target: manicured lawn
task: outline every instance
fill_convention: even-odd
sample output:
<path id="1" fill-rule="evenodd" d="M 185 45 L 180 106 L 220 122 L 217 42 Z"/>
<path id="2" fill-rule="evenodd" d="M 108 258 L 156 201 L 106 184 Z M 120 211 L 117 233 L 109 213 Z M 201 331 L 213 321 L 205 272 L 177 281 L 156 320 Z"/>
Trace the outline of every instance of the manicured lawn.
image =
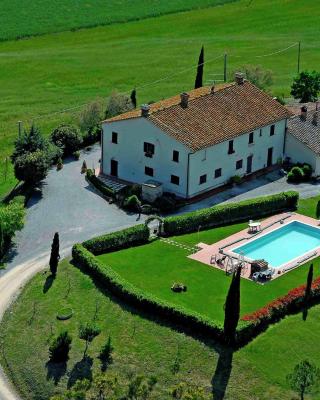
<path id="1" fill-rule="evenodd" d="M 121 275 L 138 287 L 159 297 L 174 303 L 179 304 L 208 316 L 217 321 L 223 322 L 224 312 L 223 308 L 227 291 L 230 284 L 230 277 L 226 276 L 224 272 L 217 269 L 187 258 L 189 251 L 158 240 L 153 243 L 138 247 L 98 256 L 104 263 L 110 266 Z M 287 293 L 291 289 L 305 283 L 310 262 L 265 285 L 261 285 L 244 279 L 241 282 L 241 314 L 243 315 L 263 306 L 272 300 Z M 194 233 L 173 238 L 181 243 L 192 245 L 202 242 L 212 244 L 246 227 L 244 223 Z M 319 197 L 300 201 L 298 212 L 314 217 L 316 204 Z M 186 293 L 174 293 L 169 289 L 174 282 L 183 282 L 188 288 Z M 315 276 L 320 276 L 319 261 L 315 260 Z"/>
<path id="2" fill-rule="evenodd" d="M 244 63 L 259 64 L 274 71 L 273 94 L 288 94 L 291 81 L 296 72 L 297 48 L 292 48 L 287 52 L 261 58 L 255 56 L 272 53 L 297 41 L 302 40 L 301 69 L 317 69 L 320 62 L 318 27 L 318 3 L 305 0 L 256 0 L 251 2 L 243 0 L 222 6 L 153 18 L 140 21 L 50 35 L 19 41 L 0 43 L 0 84 L 1 88 L 0 123 L 0 197 L 13 183 L 12 174 L 4 181 L 4 158 L 10 155 L 17 132 L 17 120 L 23 120 L 25 126 L 33 119 L 45 134 L 62 121 L 77 120 L 79 109 L 57 115 L 46 115 L 57 111 L 80 105 L 99 97 L 107 97 L 114 88 L 125 92 L 137 87 L 138 104 L 163 98 L 192 88 L 194 84 L 195 68 L 201 45 L 205 45 L 205 58 L 208 62 L 205 68 L 204 82 L 210 84 L 212 79 L 220 79 L 223 70 L 222 58 L 209 62 L 226 51 L 229 55 L 228 62 L 228 72 L 232 71 Z M 32 21 L 18 13 L 16 17 L 20 25 L 24 20 L 29 27 Z M 170 75 L 169 79 L 141 88 L 145 84 Z M 12 1 L 12 6 L 16 7 L 18 1 Z M 171 76 L 180 70 L 185 72 Z M 65 15 L 62 8 L 55 7 Z M 34 118 L 42 114 L 41 120 Z M 38 24 L 40 17 L 33 20 Z M 49 3 L 54 7 L 55 1 Z"/>
<path id="3" fill-rule="evenodd" d="M 153 399 L 169 399 L 168 391 L 174 384 L 183 380 L 192 382 L 211 390 L 211 381 L 217 382 L 221 372 L 225 378 L 226 371 L 219 368 L 219 374 L 215 374 L 220 348 L 213 343 L 205 343 L 145 317 L 98 290 L 90 278 L 64 260 L 60 265 L 57 278 L 48 292 L 42 293 L 47 275 L 39 274 L 26 286 L 18 300 L 6 314 L 0 328 L 1 337 L 4 344 L 4 352 L 8 365 L 4 362 L 2 350 L 0 354 L 0 361 L 13 381 L 20 390 L 24 398 L 30 400 L 48 400 L 53 393 L 58 392 L 73 384 L 76 377 L 85 376 L 89 377 L 99 371 L 100 365 L 97 355 L 102 345 L 110 334 L 114 345 L 113 362 L 108 371 L 116 373 L 124 380 L 131 373 L 157 376 L 158 382 Z M 264 358 L 264 364 L 269 356 L 262 353 L 265 347 L 261 347 L 261 351 L 235 354 L 233 360 L 228 357 L 227 370 L 232 369 L 227 391 L 227 398 L 240 400 L 255 399 L 267 400 L 274 399 L 288 400 L 292 398 L 284 381 L 280 381 L 280 385 L 273 385 L 278 378 L 277 370 L 269 369 L 273 375 L 265 381 L 264 375 L 251 364 L 250 358 Z M 66 369 L 47 367 L 49 339 L 63 329 L 67 329 L 73 337 L 72 348 Z M 82 356 L 85 344 L 77 338 L 79 324 L 92 320 L 97 306 L 98 310 L 97 322 L 102 331 L 89 348 L 89 354 L 94 365 L 82 376 L 78 368 L 83 367 Z M 74 315 L 70 320 L 62 322 L 56 319 L 57 311 L 70 306 L 74 311 Z M 179 349 L 180 357 L 180 371 L 175 375 L 170 371 Z M 281 362 L 285 357 L 284 353 L 278 353 L 274 361 Z M 297 347 L 303 344 L 302 338 L 298 336 Z M 290 360 L 286 360 L 286 367 L 291 368 Z M 221 383 L 214 386 L 224 388 Z M 71 285 L 70 293 L 68 288 L 70 279 Z M 58 380 L 56 385 L 53 376 Z M 315 334 L 320 338 L 318 330 Z"/>
<path id="4" fill-rule="evenodd" d="M 2 0 L 0 6 L 0 13 L 2 23 L 0 29 L 0 40 L 6 40 L 47 33 L 58 32 L 102 25 L 108 25 L 114 23 L 132 21 L 154 16 L 172 13 L 195 8 L 200 8 L 214 6 L 235 0 L 173 0 L 169 2 L 154 0 L 148 0 L 148 2 L 141 0 L 129 1 L 131 0 L 120 0 L 122 1 L 110 0 L 109 1 L 101 0 L 35 0 L 31 2 L 26 0 Z"/>

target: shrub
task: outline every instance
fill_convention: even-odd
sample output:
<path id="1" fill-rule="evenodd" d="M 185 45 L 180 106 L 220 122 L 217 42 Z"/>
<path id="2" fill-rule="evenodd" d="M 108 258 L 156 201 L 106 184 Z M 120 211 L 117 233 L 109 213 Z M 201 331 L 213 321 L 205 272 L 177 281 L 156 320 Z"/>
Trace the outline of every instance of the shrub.
<path id="1" fill-rule="evenodd" d="M 306 71 L 302 71 L 294 80 L 292 85 L 290 94 L 296 99 L 300 99 L 300 103 L 312 102 L 317 100 L 318 93 L 320 92 L 320 73 L 314 71 L 310 73 Z"/>
<path id="2" fill-rule="evenodd" d="M 304 176 L 304 178 L 305 180 L 309 180 L 311 178 L 312 174 L 312 168 L 310 164 L 303 164 L 302 169 Z"/>
<path id="3" fill-rule="evenodd" d="M 101 122 L 102 118 L 102 106 L 100 102 L 98 101 L 94 101 L 89 104 L 86 107 L 80 114 L 79 123 L 81 131 L 85 132 L 87 131 L 88 132 L 92 130 Z"/>
<path id="4" fill-rule="evenodd" d="M 94 175 L 94 171 L 90 169 L 88 169 L 86 175 L 87 180 L 93 184 L 101 193 L 107 197 L 109 197 L 114 198 L 116 194 L 113 189 L 112 189 L 106 185 L 99 179 Z M 84 171 L 84 164 L 82 167 L 82 171 Z"/>
<path id="5" fill-rule="evenodd" d="M 115 232 L 110 233 L 91 239 L 83 243 L 83 246 L 88 250 L 94 254 L 101 254 L 110 252 L 125 248 L 147 243 L 149 239 L 149 228 L 145 224 L 141 224 L 126 229 Z"/>
<path id="6" fill-rule="evenodd" d="M 288 174 L 287 177 L 288 182 L 297 183 L 299 183 L 303 181 L 304 179 L 304 174 L 303 169 L 297 166 L 296 166 L 292 168 Z"/>
<path id="7" fill-rule="evenodd" d="M 102 128 L 99 126 L 95 126 L 97 127 L 94 127 L 83 134 L 83 146 L 88 146 L 100 141 L 101 140 Z"/>
<path id="8" fill-rule="evenodd" d="M 167 236 L 197 231 L 199 227 L 206 228 L 234 223 L 242 220 L 255 218 L 274 213 L 288 209 L 292 209 L 296 208 L 299 196 L 298 192 L 289 191 L 274 195 L 265 196 L 250 200 L 246 200 L 238 203 L 231 203 L 223 205 L 219 205 L 209 208 L 188 213 L 178 216 L 168 217 L 164 219 L 164 232 Z"/>
<path id="9" fill-rule="evenodd" d="M 48 147 L 48 142 L 42 135 L 39 129 L 32 124 L 29 131 L 24 131 L 24 133 L 20 136 L 18 138 L 15 142 L 15 148 L 13 153 L 10 158 L 14 164 L 18 158 L 26 154 L 32 153 L 39 150 L 46 151 Z"/>
<path id="10" fill-rule="evenodd" d="M 63 167 L 63 161 L 61 157 L 59 157 L 57 161 L 57 165 L 56 167 L 58 171 L 62 169 Z"/>
<path id="11" fill-rule="evenodd" d="M 62 124 L 52 131 L 51 135 L 51 139 L 54 144 L 60 148 L 63 152 L 64 156 L 70 155 L 81 147 L 82 141 L 82 137 L 78 128 L 74 126 L 70 125 L 66 125 Z"/>
<path id="12" fill-rule="evenodd" d="M 230 179 L 231 183 L 240 184 L 242 182 L 242 178 L 238 175 L 234 175 L 236 176 L 232 176 Z"/>
<path id="13" fill-rule="evenodd" d="M 32 186 L 36 185 L 46 177 L 50 166 L 50 162 L 48 156 L 46 152 L 42 150 L 38 150 L 31 153 L 26 153 L 20 156 L 15 159 L 14 168 L 15 177 L 20 181 L 24 181 L 27 185 Z"/>
<path id="14" fill-rule="evenodd" d="M 49 355 L 50 361 L 55 362 L 64 362 L 68 360 L 68 355 L 71 347 L 72 339 L 70 335 L 69 335 L 67 331 L 62 331 L 52 342 L 52 343 L 49 348 Z"/>
<path id="15" fill-rule="evenodd" d="M 127 210 L 137 211 L 141 205 L 141 203 L 137 196 L 135 195 L 134 195 L 127 197 L 124 201 L 124 208 L 129 209 Z"/>
<path id="16" fill-rule="evenodd" d="M 98 356 L 102 363 L 105 363 L 110 364 L 112 361 L 112 355 L 113 347 L 111 343 L 111 338 L 110 335 L 107 341 L 102 347 Z"/>
<path id="17" fill-rule="evenodd" d="M 80 156 L 80 151 L 78 150 L 74 152 L 73 155 L 75 159 L 75 160 L 79 160 Z"/>
<path id="18" fill-rule="evenodd" d="M 175 282 L 171 287 L 171 290 L 174 292 L 186 292 L 187 290 L 187 286 L 182 283 Z"/>
<path id="19" fill-rule="evenodd" d="M 79 337 L 80 339 L 85 341 L 85 347 L 83 355 L 83 358 L 87 357 L 86 356 L 89 345 L 94 339 L 94 338 L 100 334 L 101 330 L 101 329 L 93 324 L 89 323 L 88 323 L 84 325 L 81 324 L 79 328 Z"/>
<path id="20" fill-rule="evenodd" d="M 113 91 L 112 93 L 108 99 L 106 109 L 105 116 L 106 118 L 110 118 L 112 117 L 133 109 L 133 105 L 129 96 Z"/>

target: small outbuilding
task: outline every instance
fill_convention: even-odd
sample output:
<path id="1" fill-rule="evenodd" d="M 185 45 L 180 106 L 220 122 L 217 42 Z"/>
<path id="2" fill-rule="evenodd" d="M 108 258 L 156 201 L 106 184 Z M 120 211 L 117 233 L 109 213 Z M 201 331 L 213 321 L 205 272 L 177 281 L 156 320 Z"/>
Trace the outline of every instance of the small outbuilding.
<path id="1" fill-rule="evenodd" d="M 142 199 L 147 202 L 151 203 L 155 202 L 156 199 L 162 196 L 163 192 L 163 188 L 161 183 L 154 180 L 149 180 L 142 184 Z"/>

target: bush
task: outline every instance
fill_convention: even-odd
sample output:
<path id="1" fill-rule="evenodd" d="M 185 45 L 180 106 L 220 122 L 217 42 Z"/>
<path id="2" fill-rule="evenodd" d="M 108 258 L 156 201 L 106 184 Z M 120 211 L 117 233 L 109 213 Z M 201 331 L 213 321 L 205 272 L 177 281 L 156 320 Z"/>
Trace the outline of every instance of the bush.
<path id="1" fill-rule="evenodd" d="M 102 106 L 100 102 L 98 101 L 94 101 L 86 106 L 86 108 L 81 112 L 79 120 L 79 123 L 81 131 L 86 132 L 84 131 L 90 132 L 94 128 L 101 122 L 102 118 Z"/>
<path id="2" fill-rule="evenodd" d="M 125 208 L 132 211 L 137 211 L 141 205 L 141 203 L 137 196 L 135 195 L 134 195 L 127 197 L 124 201 L 124 208 Z"/>
<path id="3" fill-rule="evenodd" d="M 312 169 L 311 165 L 304 163 L 306 164 L 298 164 L 291 168 L 291 169 L 288 174 L 287 178 L 288 182 L 297 183 L 298 183 L 309 180 L 311 177 L 312 173 Z"/>
<path id="4" fill-rule="evenodd" d="M 311 178 L 312 174 L 312 168 L 310 164 L 304 164 L 302 167 L 303 175 L 304 173 L 304 178 L 305 180 L 309 180 Z"/>
<path id="5" fill-rule="evenodd" d="M 178 282 L 174 283 L 171 287 L 171 290 L 174 292 L 186 292 L 187 290 L 187 286 L 182 283 L 176 283 Z"/>
<path id="6" fill-rule="evenodd" d="M 198 231 L 199 226 L 207 228 L 224 225 L 271 214 L 288 209 L 295 209 L 297 205 L 299 194 L 293 191 L 289 191 L 274 195 L 265 196 L 250 200 L 243 201 L 238 203 L 231 203 L 223 205 L 219 205 L 209 208 L 188 213 L 178 216 L 168 217 L 164 219 L 164 233 L 169 236 L 179 234 Z"/>
<path id="7" fill-rule="evenodd" d="M 114 198 L 116 194 L 113 189 L 110 188 L 106 185 L 99 179 L 94 175 L 94 171 L 90 169 L 88 169 L 86 173 L 86 177 L 88 181 L 94 185 L 101 193 L 107 197 L 109 197 Z M 82 166 L 82 171 L 84 171 L 84 166 Z"/>
<path id="8" fill-rule="evenodd" d="M 181 323 L 189 329 L 192 328 L 194 333 L 205 333 L 216 339 L 223 341 L 223 330 L 221 324 L 214 321 L 197 313 L 187 309 L 182 306 L 174 305 L 167 301 L 161 300 L 149 293 L 147 293 L 131 284 L 120 276 L 110 267 L 101 262 L 81 244 L 77 244 L 73 246 L 72 255 L 75 262 L 101 284 L 113 293 L 128 302 L 128 304 L 139 307 L 145 311 L 150 312 L 154 315 L 155 313 L 176 323 Z"/>
<path id="9" fill-rule="evenodd" d="M 110 118 L 125 112 L 133 109 L 133 105 L 129 96 L 115 92 L 112 92 L 112 93 L 108 99 L 107 104 L 105 115 L 105 118 Z"/>
<path id="10" fill-rule="evenodd" d="M 75 160 L 79 160 L 80 156 L 80 151 L 78 150 L 74 152 L 73 155 L 75 159 Z"/>
<path id="11" fill-rule="evenodd" d="M 46 152 L 42 150 L 38 150 L 31 153 L 26 153 L 20 156 L 15 159 L 14 168 L 15 177 L 20 181 L 24 181 L 27 185 L 32 186 L 36 185 L 46 177 L 50 166 L 50 161 Z"/>
<path id="12" fill-rule="evenodd" d="M 102 129 L 100 126 L 96 126 L 89 130 L 85 133 L 83 135 L 83 146 L 85 147 L 93 144 L 100 141 L 101 139 Z"/>
<path id="13" fill-rule="evenodd" d="M 230 179 L 231 183 L 238 184 L 240 184 L 242 182 L 242 178 L 238 175 L 234 175 L 236 176 L 232 176 Z"/>
<path id="14" fill-rule="evenodd" d="M 13 153 L 10 158 L 14 164 L 18 158 L 24 155 L 35 152 L 40 150 L 43 151 L 47 151 L 48 146 L 48 142 L 42 135 L 39 129 L 32 124 L 29 131 L 24 131 L 24 133 L 20 136 L 18 138 L 15 142 L 15 148 Z"/>
<path id="15" fill-rule="evenodd" d="M 51 362 L 64 362 L 68 360 L 68 356 L 71 346 L 72 339 L 70 335 L 69 335 L 67 331 L 63 331 L 55 338 L 49 348 L 49 357 Z"/>
<path id="16" fill-rule="evenodd" d="M 51 139 L 54 144 L 60 148 L 63 152 L 64 156 L 70 155 L 81 147 L 82 142 L 82 138 L 81 134 L 79 130 L 76 126 L 68 125 L 59 125 L 51 134 Z"/>
<path id="17" fill-rule="evenodd" d="M 89 251 L 96 255 L 110 252 L 125 248 L 147 243 L 149 239 L 149 228 L 145 224 L 142 224 L 115 232 L 110 233 L 94 238 L 84 242 L 83 245 Z"/>

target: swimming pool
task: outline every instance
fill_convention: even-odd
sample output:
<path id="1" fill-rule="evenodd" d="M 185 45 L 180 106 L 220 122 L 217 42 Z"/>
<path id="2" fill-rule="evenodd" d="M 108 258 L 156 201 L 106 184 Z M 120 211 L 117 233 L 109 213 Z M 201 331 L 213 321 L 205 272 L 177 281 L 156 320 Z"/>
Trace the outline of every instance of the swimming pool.
<path id="1" fill-rule="evenodd" d="M 269 263 L 269 265 L 275 268 L 279 267 L 298 257 L 302 256 L 306 253 L 316 248 L 320 247 L 320 229 L 316 227 L 297 221 L 293 221 L 268 233 L 251 240 L 242 246 L 232 249 L 232 252 L 243 255 L 251 260 L 264 259 Z"/>

